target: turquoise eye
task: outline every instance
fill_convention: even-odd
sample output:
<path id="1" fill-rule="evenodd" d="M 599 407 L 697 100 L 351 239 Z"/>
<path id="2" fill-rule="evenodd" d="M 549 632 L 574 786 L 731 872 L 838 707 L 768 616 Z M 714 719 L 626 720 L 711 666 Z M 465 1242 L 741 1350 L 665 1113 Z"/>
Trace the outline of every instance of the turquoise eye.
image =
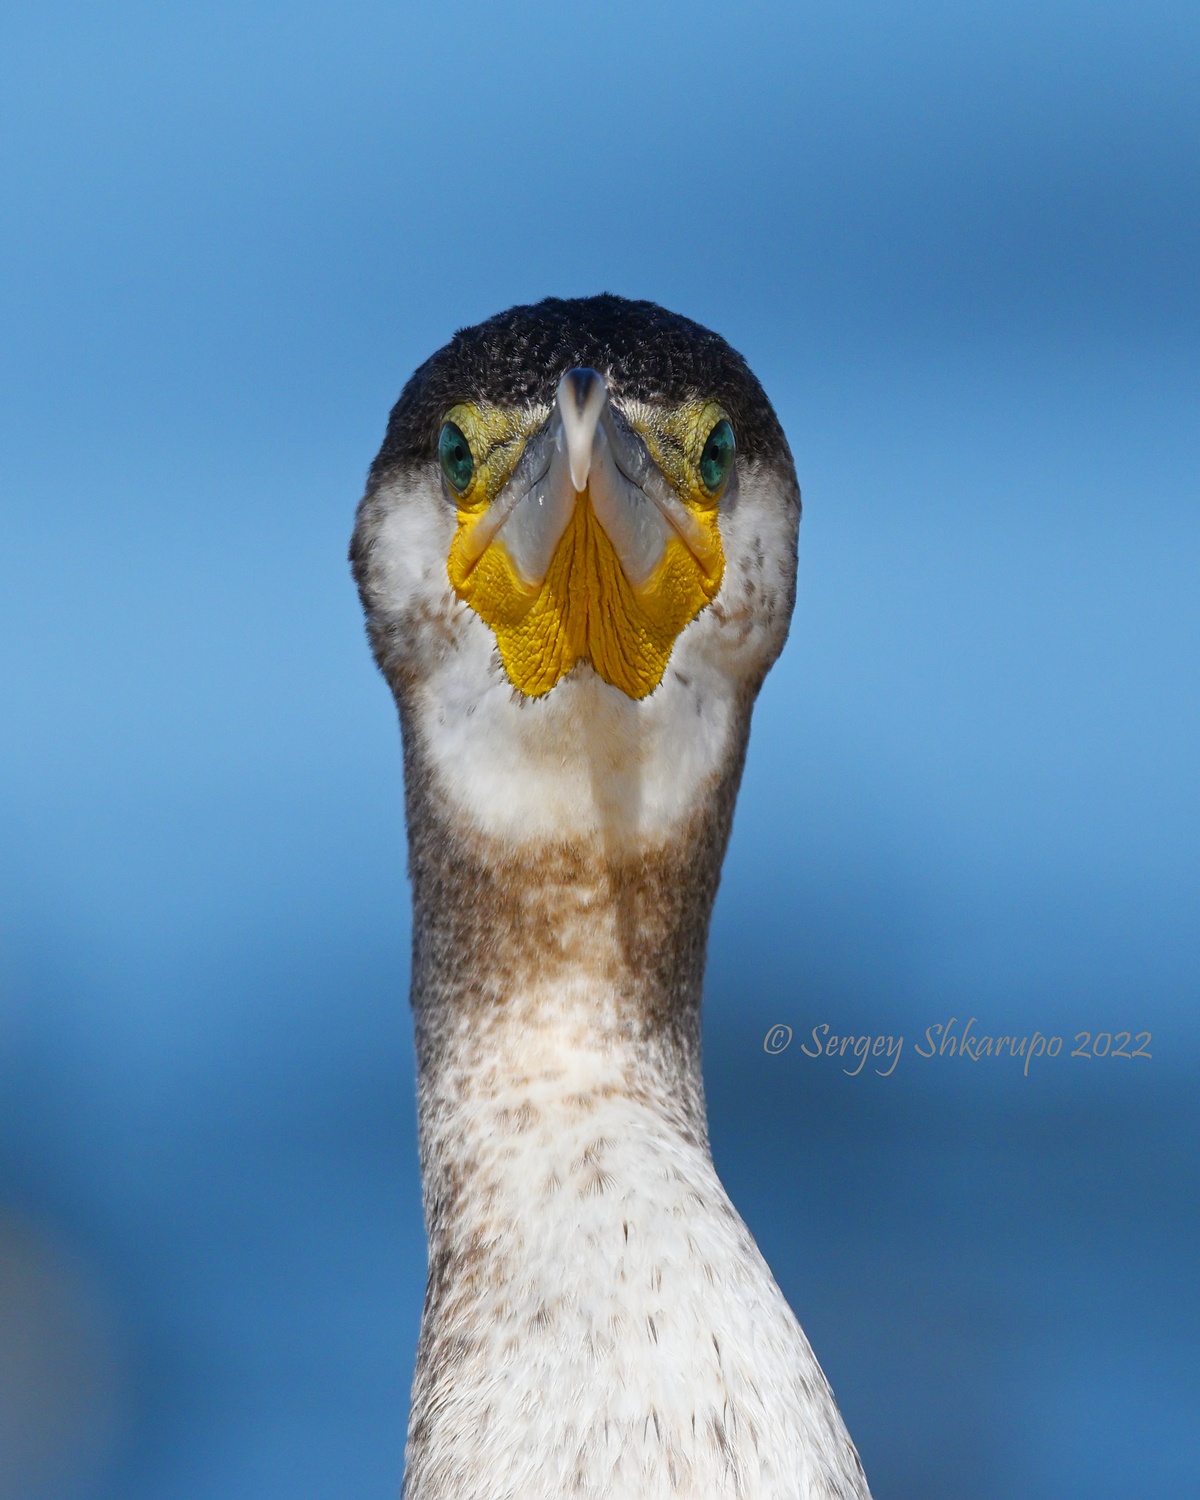
<path id="1" fill-rule="evenodd" d="M 459 493 L 465 492 L 470 483 L 474 472 L 474 461 L 469 444 L 460 429 L 453 422 L 446 422 L 441 429 L 438 446 L 438 455 L 442 470 L 451 487 Z"/>
<path id="2" fill-rule="evenodd" d="M 705 443 L 699 465 L 700 477 L 705 487 L 711 492 L 718 491 L 727 478 L 732 466 L 736 450 L 734 435 L 729 421 L 722 419 L 711 431 Z"/>

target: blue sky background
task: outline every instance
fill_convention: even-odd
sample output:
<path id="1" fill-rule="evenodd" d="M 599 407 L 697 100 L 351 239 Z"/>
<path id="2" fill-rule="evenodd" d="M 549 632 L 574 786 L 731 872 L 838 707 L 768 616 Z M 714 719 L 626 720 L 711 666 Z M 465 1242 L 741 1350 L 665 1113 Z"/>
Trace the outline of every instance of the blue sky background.
<path id="1" fill-rule="evenodd" d="M 0 1500 L 261 1500 L 396 1494 L 423 1271 L 406 1004 L 408 926 L 398 742 L 390 700 L 369 659 L 344 558 L 354 504 L 399 386 L 453 330 L 516 301 L 608 290 L 654 298 L 717 328 L 747 356 L 780 409 L 805 495 L 793 639 L 763 694 L 712 941 L 707 1068 L 717 1160 L 831 1375 L 879 1499 L 1061 1500 L 1196 1494 L 1200 1071 L 1200 509 L 1200 22 L 1194 5 L 1107 3 L 502 6 L 40 4 L 8 5 L 0 32 Z M 913 1057 L 924 1027 L 954 1015 L 992 1031 L 1152 1031 L 1152 1061 L 1049 1060 L 1030 1071 Z M 850 1078 L 798 1051 L 818 1023 L 909 1039 L 894 1076 Z M 793 1047 L 767 1058 L 761 1037 L 774 1021 L 795 1027 Z"/>

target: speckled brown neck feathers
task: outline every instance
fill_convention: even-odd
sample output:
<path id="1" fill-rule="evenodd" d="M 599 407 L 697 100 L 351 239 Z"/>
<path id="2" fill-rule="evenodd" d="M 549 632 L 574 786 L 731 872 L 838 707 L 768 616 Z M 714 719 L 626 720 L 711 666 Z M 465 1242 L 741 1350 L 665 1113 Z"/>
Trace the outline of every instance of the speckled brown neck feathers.
<path id="1" fill-rule="evenodd" d="M 448 1069 L 457 1072 L 456 1088 L 494 1088 L 500 1076 L 517 1085 L 529 1070 L 531 1037 L 552 1038 L 565 994 L 572 996 L 568 1049 L 607 1059 L 612 1068 L 610 1082 L 660 1109 L 693 1141 L 706 1139 L 700 1064 L 700 1002 L 709 924 L 750 727 L 747 703 L 740 745 L 734 744 L 723 776 L 684 827 L 667 842 L 635 850 L 599 835 L 513 849 L 462 825 L 441 803 L 415 731 L 404 713 L 407 814 L 414 909 L 412 986 L 424 1135 L 427 1109 L 442 1094 Z M 433 1233 L 442 1215 L 433 1213 L 430 1226 Z"/>

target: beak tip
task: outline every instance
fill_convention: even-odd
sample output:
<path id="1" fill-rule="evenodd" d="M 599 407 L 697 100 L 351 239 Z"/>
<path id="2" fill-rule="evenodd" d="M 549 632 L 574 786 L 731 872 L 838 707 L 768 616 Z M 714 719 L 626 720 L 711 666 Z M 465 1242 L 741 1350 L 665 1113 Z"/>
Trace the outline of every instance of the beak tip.
<path id="1" fill-rule="evenodd" d="M 565 373 L 559 383 L 558 394 L 560 404 L 566 399 L 572 402 L 576 411 L 581 415 L 589 408 L 593 401 L 602 401 L 607 392 L 606 380 L 599 372 L 589 367 L 574 367 Z"/>

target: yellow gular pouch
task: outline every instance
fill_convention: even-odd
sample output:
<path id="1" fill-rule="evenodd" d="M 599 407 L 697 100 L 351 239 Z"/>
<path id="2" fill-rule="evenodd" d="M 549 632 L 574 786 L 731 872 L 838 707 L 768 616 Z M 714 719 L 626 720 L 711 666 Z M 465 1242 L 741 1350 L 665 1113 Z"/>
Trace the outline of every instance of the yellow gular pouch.
<path id="1" fill-rule="evenodd" d="M 601 678 L 637 701 L 649 695 L 660 683 L 680 631 L 717 595 L 724 572 L 724 557 L 718 525 L 716 499 L 695 482 L 686 486 L 686 508 L 695 524 L 691 546 L 672 530 L 656 569 L 642 585 L 632 586 L 596 514 L 587 489 L 575 496 L 575 505 L 543 581 L 532 586 L 519 576 L 504 546 L 502 530 L 481 552 L 471 545 L 471 534 L 500 486 L 485 460 L 476 478 L 487 483 L 480 498 L 471 503 L 476 483 L 460 498 L 455 536 L 449 552 L 447 571 L 453 590 L 493 629 L 506 673 L 515 688 L 530 698 L 546 694 L 581 661 L 588 661 Z M 483 435 L 477 413 L 459 407 L 449 415 L 472 440 Z M 645 434 L 656 459 L 660 444 Z M 517 454 L 502 466 L 510 472 Z M 678 494 L 677 475 L 670 475 Z"/>

